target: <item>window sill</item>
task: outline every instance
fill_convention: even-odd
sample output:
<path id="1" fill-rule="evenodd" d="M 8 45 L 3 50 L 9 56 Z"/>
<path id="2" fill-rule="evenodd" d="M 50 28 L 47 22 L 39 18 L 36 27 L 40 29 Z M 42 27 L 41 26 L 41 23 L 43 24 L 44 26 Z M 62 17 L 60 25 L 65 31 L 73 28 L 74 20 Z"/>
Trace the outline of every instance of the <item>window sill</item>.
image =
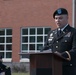
<path id="1" fill-rule="evenodd" d="M 19 61 L 22 62 L 29 62 L 29 59 L 27 58 L 23 58 Z"/>
<path id="2" fill-rule="evenodd" d="M 2 58 L 3 62 L 12 62 L 12 59 L 10 58 L 3 58 L 3 60 Z"/>

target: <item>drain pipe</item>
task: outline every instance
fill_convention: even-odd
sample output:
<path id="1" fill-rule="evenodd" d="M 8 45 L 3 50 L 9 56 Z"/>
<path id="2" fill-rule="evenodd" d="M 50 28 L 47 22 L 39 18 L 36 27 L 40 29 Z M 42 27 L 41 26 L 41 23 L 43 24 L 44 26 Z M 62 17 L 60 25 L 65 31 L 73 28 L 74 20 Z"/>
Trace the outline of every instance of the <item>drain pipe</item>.
<path id="1" fill-rule="evenodd" d="M 75 27 L 76 29 L 76 21 L 75 23 L 76 17 L 75 19 L 76 13 L 75 15 L 76 9 L 75 11 L 76 4 L 76 0 L 72 0 L 72 27 Z"/>

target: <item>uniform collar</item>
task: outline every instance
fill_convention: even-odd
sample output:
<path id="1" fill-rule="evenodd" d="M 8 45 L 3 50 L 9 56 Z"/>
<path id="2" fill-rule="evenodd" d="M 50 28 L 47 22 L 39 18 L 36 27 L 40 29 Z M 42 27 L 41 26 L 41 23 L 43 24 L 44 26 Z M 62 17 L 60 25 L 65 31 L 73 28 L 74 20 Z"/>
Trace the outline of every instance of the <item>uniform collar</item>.
<path id="1" fill-rule="evenodd" d="M 63 31 L 68 25 L 67 23 L 62 29 L 61 27 L 61 31 Z"/>
<path id="2" fill-rule="evenodd" d="M 61 27 L 61 31 L 63 31 L 68 25 L 67 23 L 62 29 Z M 60 28 L 57 29 L 60 30 Z"/>

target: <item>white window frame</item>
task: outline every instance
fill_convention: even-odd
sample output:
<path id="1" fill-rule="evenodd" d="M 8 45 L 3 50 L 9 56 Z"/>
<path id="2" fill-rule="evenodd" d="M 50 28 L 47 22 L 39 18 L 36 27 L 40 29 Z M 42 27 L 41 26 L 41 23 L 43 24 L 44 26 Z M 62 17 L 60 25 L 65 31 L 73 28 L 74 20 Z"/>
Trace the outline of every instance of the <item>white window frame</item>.
<path id="1" fill-rule="evenodd" d="M 33 52 L 38 52 L 37 47 L 36 43 L 37 44 L 40 44 L 44 45 L 44 41 L 45 43 L 44 38 L 44 37 L 43 38 L 43 42 L 40 42 L 38 43 L 37 40 L 37 36 L 43 36 L 47 36 L 47 34 L 44 34 L 45 31 L 44 29 L 46 28 L 50 28 L 51 31 L 51 28 L 49 27 L 28 27 L 24 28 L 25 27 L 21 28 L 21 52 L 28 52 L 26 53 Z M 25 36 L 29 36 L 27 37 L 34 36 L 35 36 L 35 39 L 36 41 L 31 43 L 29 42 L 29 38 L 27 43 L 22 43 L 22 37 L 24 37 Z M 29 44 L 27 45 L 31 44 L 35 44 L 35 49 L 36 50 L 30 50 L 29 47 L 29 45 L 27 51 L 23 51 L 22 48 L 22 44 Z M 29 32 L 31 28 L 35 28 L 36 30 L 36 31 L 35 35 L 30 35 L 30 32 Z M 43 28 L 43 33 L 43 34 L 37 35 L 37 28 Z M 28 34 L 26 35 L 22 35 L 22 30 L 24 29 L 28 29 Z"/>
<path id="2" fill-rule="evenodd" d="M 7 58 L 6 55 L 7 52 L 11 52 L 11 54 L 12 54 L 12 50 L 6 50 L 6 45 L 12 45 L 12 43 L 7 43 L 6 40 L 7 37 L 12 37 L 12 35 L 8 35 L 7 36 L 6 31 L 9 29 L 13 30 L 10 28 L 0 28 L 0 30 L 4 30 L 5 32 L 4 31 L 5 35 L 0 35 L 0 37 L 4 37 L 5 39 L 4 43 L 0 43 L 0 45 L 5 45 L 4 48 L 4 50 L 2 51 L 0 49 L 0 52 L 5 52 L 4 53 L 3 63 L 4 62 L 11 62 L 12 61 L 12 56 L 11 57 L 11 58 Z"/>

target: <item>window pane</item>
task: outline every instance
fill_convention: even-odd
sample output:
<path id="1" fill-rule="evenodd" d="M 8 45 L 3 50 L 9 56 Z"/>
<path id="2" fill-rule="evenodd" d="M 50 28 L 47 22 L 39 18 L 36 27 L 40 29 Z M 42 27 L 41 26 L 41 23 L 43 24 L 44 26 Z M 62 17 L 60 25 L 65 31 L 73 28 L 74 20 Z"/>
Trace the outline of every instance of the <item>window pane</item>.
<path id="1" fill-rule="evenodd" d="M 28 29 L 22 29 L 22 35 L 28 35 Z"/>
<path id="2" fill-rule="evenodd" d="M 28 50 L 28 44 L 22 44 L 22 50 Z"/>
<path id="3" fill-rule="evenodd" d="M 6 50 L 12 50 L 12 45 L 6 45 Z"/>
<path id="4" fill-rule="evenodd" d="M 5 38 L 4 37 L 0 37 L 0 43 L 4 43 L 5 42 Z"/>
<path id="5" fill-rule="evenodd" d="M 35 28 L 30 28 L 30 35 L 35 35 Z"/>
<path id="6" fill-rule="evenodd" d="M 12 43 L 12 37 L 6 37 L 6 43 Z"/>
<path id="7" fill-rule="evenodd" d="M 43 44 L 37 44 L 37 50 L 41 50 L 41 49 L 43 46 Z"/>
<path id="8" fill-rule="evenodd" d="M 6 58 L 11 58 L 12 57 L 12 53 L 11 52 L 7 52 L 6 54 Z"/>
<path id="9" fill-rule="evenodd" d="M 0 54 L 2 57 L 3 59 L 4 57 L 4 52 L 0 52 Z"/>
<path id="10" fill-rule="evenodd" d="M 30 36 L 30 42 L 35 42 L 35 36 Z"/>
<path id="11" fill-rule="evenodd" d="M 35 50 L 35 44 L 30 44 L 29 46 L 30 50 Z"/>
<path id="12" fill-rule="evenodd" d="M 48 28 L 45 28 L 45 34 L 49 34 L 47 33 L 52 29 Z"/>
<path id="13" fill-rule="evenodd" d="M 44 41 L 46 41 L 47 36 L 44 36 Z"/>
<path id="14" fill-rule="evenodd" d="M 0 45 L 0 51 L 4 51 L 4 45 Z"/>
<path id="15" fill-rule="evenodd" d="M 6 35 L 12 35 L 12 29 L 7 29 L 6 31 Z"/>
<path id="16" fill-rule="evenodd" d="M 37 34 L 43 34 L 43 28 L 37 28 Z"/>
<path id="17" fill-rule="evenodd" d="M 0 29 L 0 35 L 5 35 L 5 30 L 4 29 Z"/>
<path id="18" fill-rule="evenodd" d="M 43 42 L 43 36 L 37 36 L 37 42 Z"/>
<path id="19" fill-rule="evenodd" d="M 28 36 L 24 37 L 22 37 L 22 41 L 23 43 L 27 43 L 28 41 Z"/>

